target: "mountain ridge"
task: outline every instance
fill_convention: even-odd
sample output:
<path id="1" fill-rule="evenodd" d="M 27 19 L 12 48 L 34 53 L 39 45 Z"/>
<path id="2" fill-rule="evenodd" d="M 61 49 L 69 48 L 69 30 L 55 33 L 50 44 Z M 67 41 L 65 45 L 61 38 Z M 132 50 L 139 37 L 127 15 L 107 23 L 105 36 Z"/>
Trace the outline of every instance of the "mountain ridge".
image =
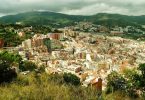
<path id="1" fill-rule="evenodd" d="M 63 27 L 63 26 L 67 26 L 75 24 L 73 23 L 75 22 L 79 22 L 83 21 L 92 22 L 94 24 L 96 24 L 108 26 L 138 26 L 145 25 L 145 15 L 137 16 L 124 15 L 118 14 L 99 13 L 98 14 L 85 16 L 86 15 L 69 15 L 61 13 L 50 12 L 46 11 L 41 12 L 39 11 L 35 11 L 33 12 L 29 12 L 21 13 L 13 15 L 9 15 L 1 17 L 0 18 L 0 23 L 3 24 L 15 24 L 16 22 L 20 22 L 27 25 L 46 25 L 55 26 L 59 25 Z"/>

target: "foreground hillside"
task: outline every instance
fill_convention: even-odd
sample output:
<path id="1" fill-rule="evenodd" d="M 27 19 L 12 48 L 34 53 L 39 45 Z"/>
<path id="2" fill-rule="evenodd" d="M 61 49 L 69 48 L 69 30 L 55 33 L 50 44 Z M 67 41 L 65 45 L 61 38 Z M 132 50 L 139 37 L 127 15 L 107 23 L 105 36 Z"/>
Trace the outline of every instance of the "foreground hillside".
<path id="1" fill-rule="evenodd" d="M 0 23 L 3 24 L 15 24 L 17 22 L 21 22 L 22 24 L 37 25 L 42 25 L 59 26 L 59 27 L 68 26 L 74 24 L 75 22 L 86 21 L 91 22 L 95 24 L 98 24 L 108 26 L 126 26 L 128 25 L 133 26 L 137 26 L 144 25 L 145 23 L 145 16 L 129 16 L 125 15 L 113 14 L 100 13 L 95 15 L 89 16 L 72 15 L 68 15 L 59 13 L 49 12 L 29 12 L 25 13 L 22 13 L 14 15 L 5 16 L 0 18 Z"/>
<path id="2" fill-rule="evenodd" d="M 88 88 L 80 86 L 69 85 L 62 82 L 62 76 L 60 75 L 47 75 L 44 73 L 40 75 L 36 75 L 36 73 L 30 73 L 30 74 L 26 76 L 24 75 L 19 75 L 18 77 L 13 83 L 9 84 L 4 84 L 0 86 L 0 99 L 3 100 L 98 100 L 97 92 L 95 88 L 91 88 L 91 87 Z M 107 95 L 103 94 L 100 98 L 103 98 L 100 100 L 108 100 L 109 97 L 110 99 L 111 100 L 130 100 L 132 99 L 128 97 L 123 94 L 124 93 L 119 92 L 115 92 L 112 94 Z"/>

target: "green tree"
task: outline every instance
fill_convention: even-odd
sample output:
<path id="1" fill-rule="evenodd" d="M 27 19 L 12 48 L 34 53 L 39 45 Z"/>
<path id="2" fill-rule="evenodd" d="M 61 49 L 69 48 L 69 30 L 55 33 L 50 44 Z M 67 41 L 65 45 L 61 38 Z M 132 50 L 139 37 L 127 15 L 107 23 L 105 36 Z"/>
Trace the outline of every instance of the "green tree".
<path id="1" fill-rule="evenodd" d="M 144 78 L 145 78 L 145 63 L 139 65 L 139 69 L 141 72 Z"/>
<path id="2" fill-rule="evenodd" d="M 69 73 L 64 73 L 63 77 L 65 82 L 68 83 L 72 84 L 73 85 L 80 85 L 80 80 L 76 75 Z"/>
<path id="3" fill-rule="evenodd" d="M 15 62 L 19 62 L 17 61 L 19 60 L 15 54 L 10 53 L 6 52 L 2 52 L 1 54 L 0 52 L 0 83 L 7 82 L 13 81 L 11 80 L 17 76 L 16 70 L 15 72 L 15 69 L 12 68 L 12 64 Z"/>
<path id="4" fill-rule="evenodd" d="M 119 91 L 117 90 L 121 91 L 124 91 L 126 88 L 126 81 L 121 74 L 119 74 L 116 72 L 112 72 L 112 73 L 108 75 L 107 80 L 108 81 L 107 86 L 107 93 L 114 92 L 115 91 Z"/>
<path id="5" fill-rule="evenodd" d="M 142 74 L 141 73 L 140 80 L 140 87 L 143 93 L 145 93 L 145 63 L 141 64 L 140 64 L 138 69 L 140 70 Z"/>
<path id="6" fill-rule="evenodd" d="M 25 61 L 21 63 L 20 67 L 19 67 L 21 71 L 33 71 L 37 68 L 36 64 L 32 63 L 34 62 L 29 61 Z"/>
<path id="7" fill-rule="evenodd" d="M 124 72 L 124 77 L 126 80 L 126 84 L 127 88 L 126 86 L 126 92 L 130 97 L 134 97 L 135 98 L 139 96 L 137 93 L 137 92 L 140 88 L 141 84 L 141 78 L 136 69 L 130 70 L 131 69 L 126 69 Z"/>

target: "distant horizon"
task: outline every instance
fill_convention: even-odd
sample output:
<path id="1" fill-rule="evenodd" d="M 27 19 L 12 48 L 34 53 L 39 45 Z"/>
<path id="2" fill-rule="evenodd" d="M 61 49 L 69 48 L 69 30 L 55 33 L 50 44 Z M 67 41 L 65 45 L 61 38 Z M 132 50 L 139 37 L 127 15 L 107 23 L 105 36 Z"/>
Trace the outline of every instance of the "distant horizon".
<path id="1" fill-rule="evenodd" d="M 10 15 L 14 15 L 26 13 L 37 12 L 49 12 L 63 14 L 67 15 L 71 15 L 74 16 L 72 15 L 81 16 L 91 16 L 99 14 L 115 14 L 129 16 L 145 16 L 145 14 L 143 15 L 130 15 L 117 13 L 112 13 L 100 12 L 93 14 L 88 15 L 74 14 L 69 14 L 61 12 L 48 11 L 44 10 L 35 10 L 31 11 L 21 12 L 16 13 L 12 13 L 5 15 L 1 15 L 0 13 L 0 17 L 9 16 Z"/>

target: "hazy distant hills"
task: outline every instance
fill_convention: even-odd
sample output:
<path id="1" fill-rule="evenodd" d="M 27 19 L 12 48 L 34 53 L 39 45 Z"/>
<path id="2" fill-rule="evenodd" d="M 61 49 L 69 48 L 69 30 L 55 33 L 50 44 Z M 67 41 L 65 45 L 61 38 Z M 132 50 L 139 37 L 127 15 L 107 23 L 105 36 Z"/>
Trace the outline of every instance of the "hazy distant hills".
<path id="1" fill-rule="evenodd" d="M 128 26 L 126 25 L 136 26 L 145 25 L 145 16 L 131 16 L 115 14 L 111 14 L 101 13 L 94 15 L 90 16 L 72 15 L 68 15 L 59 13 L 49 12 L 28 12 L 26 13 L 20 13 L 20 14 L 4 16 L 0 18 L 0 23 L 3 24 L 15 24 L 16 22 L 20 22 L 24 24 L 33 25 L 42 25 L 59 26 L 65 26 L 72 25 L 76 22 L 85 21 L 91 22 L 95 24 L 103 25 L 108 26 Z"/>

